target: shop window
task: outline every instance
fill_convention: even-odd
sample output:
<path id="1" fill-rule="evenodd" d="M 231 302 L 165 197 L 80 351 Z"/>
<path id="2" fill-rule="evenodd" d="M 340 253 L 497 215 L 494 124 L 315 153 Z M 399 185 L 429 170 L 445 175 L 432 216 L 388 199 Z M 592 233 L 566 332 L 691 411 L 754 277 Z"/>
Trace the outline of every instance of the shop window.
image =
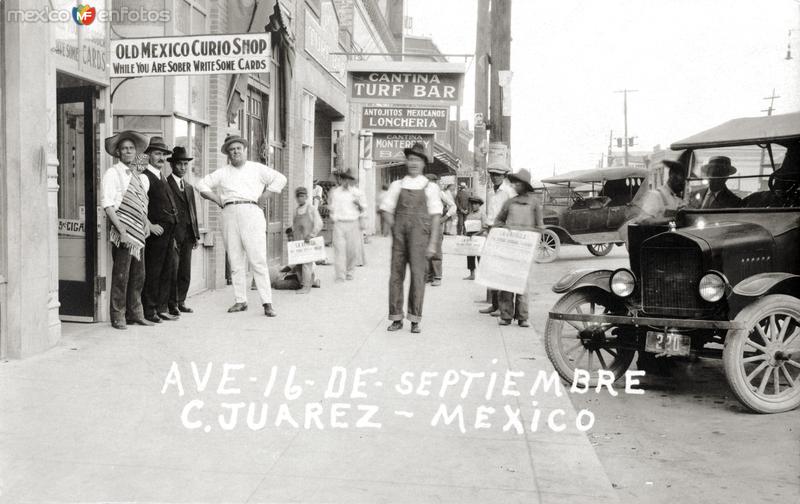
<path id="1" fill-rule="evenodd" d="M 161 134 L 162 129 L 162 120 L 161 116 L 123 116 L 115 116 L 114 131 L 133 130 L 148 135 L 157 134 Z"/>
<path id="2" fill-rule="evenodd" d="M 267 153 L 268 147 L 267 143 L 268 133 L 268 95 L 250 87 L 247 92 L 245 103 L 246 127 L 245 136 L 249 142 L 248 159 L 263 163 L 267 162 Z"/>
<path id="3" fill-rule="evenodd" d="M 190 184 L 195 185 L 203 177 L 207 174 L 206 151 L 206 126 L 199 123 L 178 118 L 174 118 L 174 146 L 180 146 L 185 147 L 190 157 L 194 158 L 190 163 L 190 170 L 185 176 L 185 180 Z M 195 202 L 197 211 L 198 226 L 202 228 L 206 228 L 206 207 L 199 195 L 199 193 L 195 192 Z"/>
<path id="4" fill-rule="evenodd" d="M 314 127 L 315 105 L 316 99 L 314 95 L 304 91 L 303 93 L 302 108 L 303 132 L 303 137 L 302 141 L 305 146 L 313 146 L 314 142 Z"/>
<path id="5" fill-rule="evenodd" d="M 207 76 L 202 75 L 198 76 L 174 76 L 174 110 L 198 119 L 204 119 L 207 115 L 206 107 L 207 101 Z M 175 30 L 182 34 L 208 34 L 207 21 L 206 2 L 195 0 L 176 0 Z"/>

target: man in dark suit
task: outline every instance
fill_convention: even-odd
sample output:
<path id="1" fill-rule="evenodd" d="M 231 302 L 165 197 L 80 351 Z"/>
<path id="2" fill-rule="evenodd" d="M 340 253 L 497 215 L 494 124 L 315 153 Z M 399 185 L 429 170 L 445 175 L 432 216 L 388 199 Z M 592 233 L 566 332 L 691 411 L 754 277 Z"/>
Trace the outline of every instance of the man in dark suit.
<path id="1" fill-rule="evenodd" d="M 173 194 L 162 171 L 167 155 L 172 154 L 171 150 L 164 142 L 163 137 L 153 136 L 145 152 L 149 157 L 149 164 L 144 173 L 149 180 L 148 202 L 148 218 L 151 224 L 151 234 L 145 244 L 145 284 L 142 296 L 145 318 L 157 324 L 163 320 L 176 320 L 177 316 L 169 313 L 168 305 L 170 290 L 175 267 L 175 242 L 174 235 L 177 218 L 177 211 Z"/>
<path id="2" fill-rule="evenodd" d="M 191 262 L 192 250 L 197 248 L 200 237 L 196 212 L 194 188 L 183 178 L 189 168 L 189 163 L 193 158 L 187 156 L 185 147 L 176 146 L 171 157 L 167 159 L 172 169 L 172 173 L 168 179 L 168 184 L 173 194 L 177 209 L 177 221 L 174 234 L 176 243 L 175 256 L 177 265 L 174 272 L 169 301 L 170 314 L 193 313 L 192 309 L 186 306 L 185 302 L 191 279 Z"/>
<path id="3" fill-rule="evenodd" d="M 702 166 L 701 171 L 701 177 L 708 177 L 708 187 L 694 191 L 690 194 L 689 206 L 692 208 L 704 209 L 737 208 L 741 206 L 742 200 L 726 187 L 727 178 L 736 173 L 736 168 L 732 166 L 730 158 L 725 156 L 714 156 L 709 159 L 708 163 Z"/>

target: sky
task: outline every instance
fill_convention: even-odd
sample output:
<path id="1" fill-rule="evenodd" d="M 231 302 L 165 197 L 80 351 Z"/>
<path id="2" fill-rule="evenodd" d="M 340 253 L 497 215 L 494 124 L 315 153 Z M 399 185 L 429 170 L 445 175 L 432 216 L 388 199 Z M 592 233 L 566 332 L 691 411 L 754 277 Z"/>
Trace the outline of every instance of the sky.
<path id="1" fill-rule="evenodd" d="M 770 100 L 763 100 L 775 91 L 774 114 L 800 109 L 800 13 L 800 4 L 795 0 L 518 0 L 512 1 L 512 110 L 511 155 L 513 168 L 527 167 L 537 179 L 568 171 L 595 167 L 607 149 L 611 129 L 615 138 L 624 136 L 623 95 L 614 92 L 625 88 L 638 90 L 628 95 L 628 136 L 637 136 L 635 150 L 651 151 L 656 145 L 664 146 L 735 117 L 764 115 Z M 407 0 L 407 14 L 413 18 L 411 34 L 431 36 L 445 54 L 474 53 L 477 0 Z M 474 108 L 474 64 L 469 60 L 461 118 L 472 118 Z M 785 60 L 787 44 L 792 40 L 793 60 Z"/>

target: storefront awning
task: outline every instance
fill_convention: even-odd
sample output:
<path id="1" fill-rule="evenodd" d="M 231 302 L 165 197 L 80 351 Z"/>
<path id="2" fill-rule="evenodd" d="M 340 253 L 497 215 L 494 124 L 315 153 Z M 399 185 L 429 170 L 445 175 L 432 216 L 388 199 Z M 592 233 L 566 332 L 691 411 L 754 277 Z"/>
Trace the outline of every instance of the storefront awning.
<path id="1" fill-rule="evenodd" d="M 451 175 L 457 175 L 457 170 L 460 165 L 460 159 L 442 144 L 435 142 L 434 145 L 434 158 L 432 163 L 427 170 L 432 173 L 435 173 L 440 176 Z"/>

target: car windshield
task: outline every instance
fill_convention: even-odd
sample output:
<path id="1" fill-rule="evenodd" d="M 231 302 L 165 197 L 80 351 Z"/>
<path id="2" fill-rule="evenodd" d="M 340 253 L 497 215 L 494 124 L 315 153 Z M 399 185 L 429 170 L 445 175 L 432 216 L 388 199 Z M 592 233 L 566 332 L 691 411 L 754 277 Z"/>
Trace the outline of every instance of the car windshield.
<path id="1" fill-rule="evenodd" d="M 800 160 L 797 148 L 793 146 L 788 156 L 786 147 L 771 143 L 772 161 L 768 149 L 756 145 L 695 150 L 692 154 L 692 166 L 684 195 L 688 207 L 698 209 L 781 207 L 797 205 L 798 173 L 800 173 Z"/>

